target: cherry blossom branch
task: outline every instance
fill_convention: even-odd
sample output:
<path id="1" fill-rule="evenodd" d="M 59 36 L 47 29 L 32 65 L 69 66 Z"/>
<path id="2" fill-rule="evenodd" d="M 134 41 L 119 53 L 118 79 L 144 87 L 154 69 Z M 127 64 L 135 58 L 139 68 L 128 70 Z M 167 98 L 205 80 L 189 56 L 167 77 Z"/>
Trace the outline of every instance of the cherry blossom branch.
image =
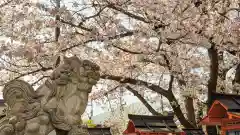
<path id="1" fill-rule="evenodd" d="M 41 71 L 45 71 L 43 72 L 54 69 L 51 67 L 45 67 L 43 68 L 38 69 L 28 72 L 24 73 L 20 73 L 22 74 L 14 78 L 15 79 L 13 80 L 18 79 L 24 76 L 29 75 L 40 72 Z"/>
<path id="2" fill-rule="evenodd" d="M 82 43 L 76 44 L 61 50 L 61 52 L 65 52 L 79 46 L 84 45 L 91 42 L 98 41 L 95 39 L 92 39 L 88 40 Z"/>
<path id="3" fill-rule="evenodd" d="M 91 42 L 97 41 L 102 42 L 106 40 L 113 40 L 119 38 L 128 37 L 126 36 L 131 36 L 135 33 L 131 31 L 128 32 L 122 33 L 117 35 L 104 38 L 96 39 L 98 38 L 88 40 L 82 43 L 76 44 L 69 47 L 61 50 L 61 52 L 65 52 L 79 46 L 84 45 Z"/>
<path id="4" fill-rule="evenodd" d="M 147 62 L 155 64 L 157 64 L 163 67 L 167 67 L 168 65 L 165 63 L 161 61 L 156 62 L 153 60 L 146 58 L 145 58 L 141 61 L 143 62 Z"/>
<path id="5" fill-rule="evenodd" d="M 22 74 L 18 71 L 7 68 L 3 66 L 3 67 L 0 68 L 7 70 L 5 71 L 8 71 L 13 73 Z"/>
<path id="6" fill-rule="evenodd" d="M 105 10 L 107 6 L 103 6 L 105 7 L 100 7 L 99 11 L 95 14 L 87 17 L 83 18 L 82 22 L 79 23 L 79 25 L 81 25 L 88 20 L 92 18 L 94 18 L 98 16 L 100 16 L 100 15 L 104 10 L 104 8 Z M 94 4 L 93 6 L 95 6 Z"/>
<path id="7" fill-rule="evenodd" d="M 174 83 L 174 76 L 172 72 L 171 74 L 172 70 L 171 72 L 172 68 L 172 67 L 169 59 L 168 59 L 166 54 L 163 54 L 163 57 L 166 62 L 166 66 L 167 64 L 168 69 L 170 72 L 171 73 L 170 78 L 168 89 L 168 91 L 172 91 L 173 81 Z"/>
<path id="8" fill-rule="evenodd" d="M 37 80 L 30 85 L 33 86 L 35 85 L 40 81 L 46 78 L 51 77 L 49 76 L 43 76 Z"/>
<path id="9" fill-rule="evenodd" d="M 0 57 L 1 60 L 12 66 L 20 68 L 21 67 L 36 67 L 36 65 L 18 65 L 7 60 L 2 57 Z"/>
<path id="10" fill-rule="evenodd" d="M 25 73 L 21 73 L 17 71 L 13 71 L 9 69 L 5 69 L 7 70 L 14 73 L 21 74 L 13 79 L 12 80 L 18 79 L 25 76 L 37 73 L 43 71 L 43 72 L 54 69 L 51 67 L 44 67 L 39 69 L 38 69 L 28 72 Z M 8 80 L 8 82 L 1 84 L 1 86 L 2 86 L 9 82 Z"/>
<path id="11" fill-rule="evenodd" d="M 27 75 L 29 75 L 40 72 L 41 71 L 45 71 L 43 72 L 54 69 L 51 67 L 46 67 L 48 68 L 45 67 L 43 68 L 37 69 L 29 72 L 23 73 L 19 73 L 21 72 L 14 71 L 7 69 L 5 70 L 9 70 L 8 71 L 20 74 L 20 75 L 14 78 L 13 80 L 18 79 Z"/>
<path id="12" fill-rule="evenodd" d="M 144 100 L 144 97 L 138 93 L 138 92 L 128 85 L 125 87 L 128 91 L 129 91 L 133 93 L 134 95 L 135 96 L 142 102 L 149 111 L 150 112 L 154 115 L 158 115 L 162 116 L 162 114 L 157 112 L 146 100 L 145 98 Z"/>
<path id="13" fill-rule="evenodd" d="M 172 91 L 168 91 L 157 85 L 149 83 L 145 81 L 131 78 L 118 76 L 110 75 L 101 75 L 101 78 L 104 79 L 108 79 L 120 82 L 121 83 L 127 83 L 135 85 L 142 85 L 148 88 L 157 93 L 162 95 L 167 98 L 170 103 L 170 104 L 173 109 L 175 113 L 182 125 L 184 125 L 185 128 L 194 128 L 194 124 L 193 126 L 184 116 L 179 104 Z"/>
<path id="14" fill-rule="evenodd" d="M 104 39 L 111 40 L 121 38 L 134 35 L 136 32 L 137 31 L 129 31 L 122 33 L 112 36 L 106 38 Z"/>
<path id="15" fill-rule="evenodd" d="M 240 12 L 240 8 L 230 8 L 224 12 L 218 14 L 223 15 L 225 15 L 231 11 L 236 10 L 234 11 Z"/>
<path id="16" fill-rule="evenodd" d="M 87 17 L 84 17 L 80 23 L 77 24 L 79 25 L 74 24 L 71 22 L 66 21 L 62 19 L 59 21 L 61 22 L 69 25 L 75 27 L 82 29 L 86 31 L 92 31 L 92 29 L 84 27 L 83 24 L 83 23 L 92 18 L 94 18 L 100 16 L 100 15 L 104 10 L 104 8 L 105 10 L 107 6 L 103 6 L 105 7 L 100 7 L 99 11 L 95 14 Z M 94 4 L 93 6 L 95 6 Z"/>
<path id="17" fill-rule="evenodd" d="M 151 22 L 142 17 L 129 12 L 124 9 L 121 8 L 117 6 L 113 3 L 108 2 L 109 5 L 107 5 L 108 8 L 113 9 L 122 13 L 132 18 L 146 23 L 150 23 Z"/>
<path id="18" fill-rule="evenodd" d="M 91 95 L 91 100 L 94 100 L 100 98 L 104 96 L 106 96 L 111 93 L 113 92 L 118 88 L 122 86 L 122 84 L 121 84 L 119 85 L 118 85 L 115 87 L 103 93 L 99 94 L 95 96 Z"/>
<path id="19" fill-rule="evenodd" d="M 132 54 L 144 54 L 144 52 L 132 51 L 124 48 L 118 47 L 120 46 L 114 45 L 112 43 L 112 46 L 124 52 L 126 52 Z"/>
<path id="20" fill-rule="evenodd" d="M 39 62 L 36 63 L 42 68 L 44 68 L 44 66 Z"/>
<path id="21" fill-rule="evenodd" d="M 0 5 L 0 9 L 1 8 L 8 5 L 9 4 L 15 0 L 10 0 Z"/>
<path id="22" fill-rule="evenodd" d="M 174 38 L 170 37 L 166 38 L 167 41 L 165 42 L 170 45 L 171 44 L 175 42 L 175 41 L 179 41 L 179 40 L 184 38 L 191 32 L 187 32 L 183 34 L 182 34 L 177 37 Z"/>
<path id="23" fill-rule="evenodd" d="M 158 93 L 162 94 L 162 95 L 167 97 L 169 92 L 161 87 L 160 87 L 157 85 L 150 83 L 149 83 L 145 81 L 131 78 L 119 76 L 109 75 L 101 75 L 101 78 L 104 79 L 108 79 L 120 82 L 121 83 L 127 83 L 137 85 L 142 85 Z"/>
<path id="24" fill-rule="evenodd" d="M 62 19 L 60 19 L 60 22 L 66 24 L 70 25 L 70 26 L 79 28 L 86 31 L 90 31 L 88 32 L 92 31 L 92 29 L 84 27 L 85 26 L 73 24 L 72 22 L 69 22 Z"/>

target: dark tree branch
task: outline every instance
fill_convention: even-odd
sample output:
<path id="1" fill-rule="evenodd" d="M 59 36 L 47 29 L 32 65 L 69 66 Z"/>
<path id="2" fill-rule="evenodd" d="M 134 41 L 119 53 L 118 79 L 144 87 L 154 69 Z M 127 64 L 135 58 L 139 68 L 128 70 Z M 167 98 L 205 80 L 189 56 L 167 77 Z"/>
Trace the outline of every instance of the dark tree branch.
<path id="1" fill-rule="evenodd" d="M 234 81 L 232 82 L 240 84 L 240 64 L 237 65 L 235 76 L 234 79 Z"/>
<path id="2" fill-rule="evenodd" d="M 51 67 L 45 67 L 43 68 L 37 69 L 33 71 L 24 73 L 21 73 L 18 77 L 14 78 L 15 79 L 13 80 L 18 79 L 24 76 L 29 75 L 40 72 L 41 71 L 46 71 L 54 69 Z"/>
<path id="3" fill-rule="evenodd" d="M 8 69 L 8 71 L 13 72 L 18 74 L 20 75 L 11 80 L 10 81 L 15 80 L 28 75 L 34 74 L 39 72 L 44 71 L 52 70 L 54 68 L 50 67 L 45 67 L 43 68 L 38 69 L 28 72 L 24 73 L 16 72 L 18 71 L 13 71 Z M 1 84 L 1 86 L 2 86 L 8 83 L 9 81 L 8 82 Z"/>
<path id="4" fill-rule="evenodd" d="M 173 37 L 175 38 L 171 37 L 166 38 L 167 41 L 165 42 L 170 45 L 171 44 L 172 44 L 177 41 L 179 41 L 179 40 L 184 38 L 185 37 L 190 33 L 188 32 L 187 32 L 183 34 L 178 36 L 179 37 Z"/>
<path id="5" fill-rule="evenodd" d="M 85 26 L 73 24 L 72 22 L 69 22 L 62 19 L 60 19 L 60 23 L 61 21 L 62 23 L 70 25 L 70 26 L 79 28 L 83 30 L 91 32 L 92 30 L 92 29 L 84 27 Z"/>
<path id="6" fill-rule="evenodd" d="M 22 74 L 18 71 L 7 68 L 3 66 L 3 67 L 0 68 L 7 70 L 5 71 L 8 71 L 13 73 Z"/>
<path id="7" fill-rule="evenodd" d="M 73 45 L 67 48 L 61 50 L 61 52 L 65 52 L 79 46 L 84 45 L 91 42 L 98 41 L 95 39 L 91 39 L 86 41 L 85 42 Z"/>
<path id="8" fill-rule="evenodd" d="M 224 64 L 223 65 L 224 61 L 223 56 L 223 51 L 219 51 L 218 54 L 219 67 L 219 71 L 218 76 L 220 79 L 225 80 L 227 72 L 232 68 L 232 66 L 228 67 L 227 68 L 223 66 Z M 229 49 L 225 50 L 232 55 L 236 56 L 237 54 L 237 52 L 233 51 L 232 51 Z M 236 64 L 238 64 L 234 62 L 234 66 Z"/>
<path id="9" fill-rule="evenodd" d="M 179 104 L 177 100 L 172 91 L 169 91 L 169 97 L 165 97 L 169 100 L 171 106 L 173 109 L 176 116 L 181 123 L 185 128 L 195 128 L 195 125 L 194 125 L 188 121 L 185 117 Z"/>
<path id="10" fill-rule="evenodd" d="M 111 45 L 114 47 L 124 52 L 126 52 L 132 54 L 144 54 L 144 52 L 133 51 L 123 48 L 120 47 L 116 45 Z"/>
<path id="11" fill-rule="evenodd" d="M 219 67 L 218 58 L 218 53 L 216 48 L 216 44 L 211 40 L 214 39 L 210 37 L 211 38 L 208 38 L 210 44 L 211 42 L 211 46 L 208 50 L 208 53 L 210 61 L 210 79 L 209 77 L 207 88 L 208 86 L 208 99 L 207 103 L 208 108 L 207 109 L 209 110 L 213 102 L 212 97 L 212 93 L 215 92 L 216 92 L 217 82 L 219 69 L 218 65 Z M 207 126 L 207 130 L 208 134 L 216 134 L 217 132 L 217 130 L 215 126 Z"/>
<path id="12" fill-rule="evenodd" d="M 187 115 L 188 121 L 192 123 L 192 125 L 195 125 L 196 127 L 196 117 L 194 111 L 195 111 L 193 103 L 194 101 L 192 97 L 185 97 L 184 103 L 185 101 L 185 107 L 187 111 Z"/>
<path id="13" fill-rule="evenodd" d="M 209 109 L 211 105 L 213 101 L 212 102 L 211 96 L 212 98 L 212 93 L 215 92 L 216 92 L 217 83 L 218 75 L 218 53 L 214 43 L 213 42 L 211 48 L 208 49 L 208 53 L 210 61 L 210 77 L 208 81 L 208 107 Z"/>
<path id="14" fill-rule="evenodd" d="M 143 96 L 138 93 L 138 92 L 128 85 L 126 87 L 127 91 L 128 90 L 134 94 L 134 96 L 136 96 L 145 106 L 149 111 L 150 112 L 154 115 L 158 115 L 162 116 L 162 114 L 157 112 L 144 98 Z"/>
<path id="15" fill-rule="evenodd" d="M 158 48 L 157 46 L 156 52 L 159 52 L 162 44 L 163 42 L 162 41 L 162 37 L 160 35 L 159 39 Z"/>
<path id="16" fill-rule="evenodd" d="M 170 79 L 168 89 L 168 91 L 172 91 L 172 88 L 174 80 L 174 76 L 172 75 L 170 75 Z"/>
<path id="17" fill-rule="evenodd" d="M 166 54 L 164 54 L 162 55 L 165 61 L 169 71 L 171 71 L 172 68 L 170 67 L 172 67 L 170 63 L 170 60 L 168 59 Z"/>
<path id="18" fill-rule="evenodd" d="M 104 38 L 106 39 L 111 40 L 112 40 L 116 39 L 130 36 L 134 35 L 135 31 L 130 31 L 122 33 L 112 36 Z"/>
<path id="19" fill-rule="evenodd" d="M 111 93 L 121 86 L 122 85 L 119 85 L 111 89 L 104 93 L 104 96 L 106 96 L 110 93 Z"/>
<path id="20" fill-rule="evenodd" d="M 9 4 L 15 0 L 8 0 L 8 1 L 0 5 L 0 9 L 1 8 L 8 5 Z"/>
<path id="21" fill-rule="evenodd" d="M 82 21 L 79 23 L 77 24 L 79 25 L 76 25 L 71 22 L 66 21 L 62 19 L 59 21 L 61 22 L 69 25 L 75 27 L 79 28 L 86 31 L 90 31 L 88 32 L 92 31 L 92 29 L 84 27 L 83 25 L 84 23 L 85 22 L 90 19 L 93 18 L 98 17 L 104 10 L 104 8 L 105 10 L 107 6 L 103 6 L 105 7 L 100 7 L 99 11 L 95 14 L 87 17 L 84 17 Z"/>
<path id="22" fill-rule="evenodd" d="M 107 5 L 108 8 L 113 9 L 122 13 L 132 18 L 146 23 L 150 23 L 151 22 L 142 17 L 129 12 L 127 10 L 123 9 L 116 5 L 112 3 L 109 3 L 109 5 Z"/>
<path id="23" fill-rule="evenodd" d="M 79 23 L 79 25 L 81 25 L 88 20 L 92 18 L 94 18 L 100 16 L 100 15 L 104 10 L 104 8 L 105 10 L 107 6 L 102 7 L 101 9 L 101 6 L 98 12 L 96 14 L 83 18 L 82 22 Z M 93 6 L 94 6 L 94 5 L 93 4 Z"/>
<path id="24" fill-rule="evenodd" d="M 171 73 L 170 78 L 168 89 L 168 91 L 172 91 L 173 81 L 174 83 L 174 77 L 172 73 L 171 72 L 172 67 L 169 59 L 168 59 L 166 54 L 163 54 L 163 57 L 166 63 L 167 67 L 170 72 Z"/>
<path id="25" fill-rule="evenodd" d="M 240 8 L 230 8 L 224 12 L 218 14 L 223 15 L 224 15 L 224 16 L 231 11 L 235 11 L 234 10 L 238 12 L 240 12 Z"/>
<path id="26" fill-rule="evenodd" d="M 58 26 L 56 26 L 55 31 L 55 41 L 58 42 L 60 34 L 61 30 L 60 32 L 60 27 Z M 62 0 L 56 0 L 56 7 L 59 12 L 60 6 L 60 1 Z M 60 16 L 58 13 L 55 18 L 56 22 L 60 21 Z"/>
<path id="27" fill-rule="evenodd" d="M 187 120 L 184 116 L 179 104 L 177 100 L 172 92 L 173 91 L 168 91 L 164 89 L 157 85 L 152 84 L 144 81 L 131 78 L 127 78 L 118 76 L 110 75 L 102 75 L 101 78 L 104 79 L 108 79 L 117 81 L 121 83 L 127 83 L 135 85 L 142 85 L 148 88 L 157 93 L 162 95 L 167 98 L 177 117 L 181 123 L 186 128 L 194 128 L 194 126 L 188 121 Z"/>
<path id="28" fill-rule="evenodd" d="M 8 61 L 5 59 L 0 57 L 0 59 L 10 65 L 18 68 L 23 68 L 21 67 L 25 68 L 32 67 L 36 67 L 36 65 L 19 65 L 12 62 Z"/>
<path id="29" fill-rule="evenodd" d="M 40 66 L 40 67 L 44 69 L 45 67 L 39 62 L 36 63 Z"/>
<path id="30" fill-rule="evenodd" d="M 169 92 L 166 90 L 162 88 L 157 85 L 149 83 L 145 81 L 131 78 L 126 77 L 125 79 L 125 77 L 110 75 L 101 75 L 101 78 L 104 79 L 108 79 L 120 82 L 121 83 L 127 83 L 137 85 L 142 85 L 156 92 L 161 94 L 166 97 L 167 97 Z"/>
<path id="31" fill-rule="evenodd" d="M 145 58 L 141 61 L 143 62 L 147 62 L 160 65 L 161 66 L 166 67 L 169 66 L 165 63 L 161 61 L 157 61 L 157 62 L 153 60 Z"/>
<path id="32" fill-rule="evenodd" d="M 37 80 L 30 85 L 33 86 L 37 84 L 37 83 L 45 78 L 51 77 L 49 76 L 43 76 Z"/>
<path id="33" fill-rule="evenodd" d="M 164 59 L 167 66 L 166 66 L 171 74 L 168 88 L 169 93 L 169 97 L 166 97 L 169 101 L 170 102 L 172 107 L 174 111 L 174 112 L 178 118 L 185 127 L 196 127 L 195 116 L 194 111 L 193 102 L 187 102 L 186 107 L 188 115 L 188 120 L 185 118 L 181 110 L 180 106 L 173 93 L 172 90 L 174 80 L 174 76 L 171 70 L 172 70 L 172 66 L 168 57 L 167 58 L 167 54 L 162 54 L 163 58 Z M 168 43 L 170 45 L 176 41 L 181 39 L 188 35 L 188 33 L 184 33 L 186 34 L 181 35 L 176 38 L 168 38 L 167 44 Z M 184 80 L 178 79 L 179 84 L 182 85 L 186 85 L 186 82 Z M 159 41 L 159 45 L 156 51 L 159 51 L 162 43 L 160 37 Z M 189 97 L 189 100 L 184 100 L 187 101 L 193 101 L 192 97 L 191 100 Z M 173 104 L 174 103 L 176 104 Z M 191 108 L 188 108 L 189 107 Z"/>
<path id="34" fill-rule="evenodd" d="M 98 95 L 94 96 L 91 97 L 91 100 L 95 100 L 99 98 L 102 98 L 103 96 L 107 96 L 106 97 L 110 94 L 116 90 L 118 90 L 116 89 L 122 86 L 122 84 L 121 84 L 117 86 L 116 86 L 113 88 L 105 92 Z"/>
<path id="35" fill-rule="evenodd" d="M 84 23 L 85 22 L 90 19 L 93 18 L 100 16 L 100 15 L 104 10 L 104 8 L 105 10 L 107 6 L 103 6 L 105 7 L 100 7 L 99 11 L 95 14 L 87 17 L 84 17 L 81 22 L 78 23 L 78 25 L 76 25 L 71 22 L 66 21 L 62 19 L 61 20 L 60 22 L 67 24 L 71 26 L 76 27 L 82 29 L 86 31 L 92 31 L 92 29 L 84 27 L 83 25 Z M 95 6 L 97 5 L 92 5 Z"/>
<path id="36" fill-rule="evenodd" d="M 84 45 L 88 43 L 98 41 L 98 42 L 102 42 L 106 40 L 113 40 L 119 38 L 128 37 L 126 36 L 131 36 L 135 33 L 131 31 L 128 32 L 124 33 L 122 33 L 117 35 L 104 38 L 98 39 L 91 39 L 86 41 L 82 43 L 76 44 L 69 47 L 61 50 L 61 52 L 65 52 L 79 46 Z"/>

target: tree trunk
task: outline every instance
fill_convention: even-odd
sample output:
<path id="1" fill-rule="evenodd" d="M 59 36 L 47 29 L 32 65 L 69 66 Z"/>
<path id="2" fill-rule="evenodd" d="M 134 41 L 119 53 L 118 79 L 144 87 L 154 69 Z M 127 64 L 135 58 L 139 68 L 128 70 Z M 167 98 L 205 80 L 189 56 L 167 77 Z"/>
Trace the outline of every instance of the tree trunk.
<path id="1" fill-rule="evenodd" d="M 197 104 L 197 112 L 196 121 L 200 121 L 203 117 L 203 108 L 202 104 L 204 104 L 198 101 Z"/>
<path id="2" fill-rule="evenodd" d="M 60 19 L 59 11 L 60 7 L 60 4 L 61 0 L 56 0 L 56 7 L 58 11 L 58 13 L 55 18 L 56 22 L 59 23 Z M 55 31 L 55 41 L 58 42 L 60 34 L 60 27 L 58 26 L 56 26 Z"/>
<path id="3" fill-rule="evenodd" d="M 212 93 L 215 92 L 216 92 L 217 81 L 218 77 L 218 57 L 217 50 L 214 45 L 212 47 L 208 49 L 208 53 L 210 60 L 210 77 L 208 83 L 208 108 L 209 110 L 211 106 L 213 101 L 212 100 Z"/>
<path id="4" fill-rule="evenodd" d="M 232 80 L 233 90 L 234 95 L 235 94 L 239 94 L 240 80 L 240 63 L 239 63 L 236 68 L 235 76 L 233 82 Z"/>
<path id="5" fill-rule="evenodd" d="M 172 92 L 173 91 L 169 91 L 169 95 L 166 97 L 169 101 L 171 105 L 171 106 L 173 109 L 175 114 L 182 125 L 186 128 L 197 128 L 189 122 L 185 117 L 180 107 L 180 105 L 179 105 L 177 100 Z"/>
<path id="6" fill-rule="evenodd" d="M 196 119 L 195 114 L 194 112 L 195 112 L 193 104 L 193 98 L 189 97 L 186 97 L 184 103 L 185 101 L 185 106 L 187 114 L 188 121 L 192 123 L 192 125 L 196 126 L 196 120 L 195 117 Z"/>
<path id="7" fill-rule="evenodd" d="M 208 83 L 208 103 L 207 101 L 208 110 L 209 110 L 213 102 L 212 99 L 212 93 L 215 92 L 216 92 L 217 83 L 218 75 L 218 53 L 214 43 L 213 42 L 211 48 L 208 49 L 208 53 L 210 61 L 210 77 Z M 215 126 L 207 126 L 207 131 L 209 135 L 213 134 L 216 135 L 217 135 L 217 130 Z"/>

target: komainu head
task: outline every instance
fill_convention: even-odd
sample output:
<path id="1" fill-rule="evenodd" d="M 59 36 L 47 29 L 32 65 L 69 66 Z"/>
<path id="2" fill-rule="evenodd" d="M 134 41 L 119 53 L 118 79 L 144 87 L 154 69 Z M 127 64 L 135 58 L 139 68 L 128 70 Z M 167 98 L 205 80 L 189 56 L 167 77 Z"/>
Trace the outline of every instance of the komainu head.
<path id="1" fill-rule="evenodd" d="M 51 76 L 51 80 L 56 82 L 55 83 L 58 85 L 66 85 L 70 83 L 72 84 L 73 83 L 78 85 L 78 89 L 84 91 L 91 91 L 93 85 L 95 85 L 100 78 L 100 72 L 99 74 L 100 67 L 96 64 L 88 60 L 80 60 L 78 57 L 74 56 L 72 57 L 64 57 L 63 59 L 63 63 L 56 67 L 56 68 L 52 74 Z"/>

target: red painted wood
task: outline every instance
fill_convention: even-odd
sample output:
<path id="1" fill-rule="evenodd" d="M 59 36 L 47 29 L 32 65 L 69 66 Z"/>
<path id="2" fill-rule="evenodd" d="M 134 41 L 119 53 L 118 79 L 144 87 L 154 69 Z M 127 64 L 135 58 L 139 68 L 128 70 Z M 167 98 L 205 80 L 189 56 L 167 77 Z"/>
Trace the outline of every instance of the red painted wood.
<path id="1" fill-rule="evenodd" d="M 221 102 L 216 100 L 212 105 L 208 113 L 208 115 L 203 118 L 199 123 L 199 124 L 204 125 L 217 125 L 221 126 L 221 131 L 222 131 L 221 135 L 226 135 L 226 132 L 230 130 L 240 130 L 240 115 L 234 114 L 230 112 L 227 111 L 228 107 L 223 105 Z M 233 124 L 230 124 L 231 123 Z"/>
<path id="2" fill-rule="evenodd" d="M 213 108 L 208 112 L 208 116 L 210 117 L 214 117 L 221 118 L 225 117 L 227 113 L 227 110 L 220 104 L 214 104 Z"/>
<path id="3" fill-rule="evenodd" d="M 135 127 L 134 123 L 130 120 L 129 121 L 127 128 L 123 133 L 123 134 L 127 134 L 130 135 L 132 133 L 136 133 Z"/>
<path id="4" fill-rule="evenodd" d="M 123 133 L 125 135 L 169 135 L 169 133 L 170 133 L 172 132 L 157 132 L 145 131 L 141 131 L 135 128 L 135 127 L 134 123 L 130 120 L 129 120 L 127 128 Z M 173 132 L 172 135 L 186 135 L 182 132 L 178 132 L 180 133 L 176 133 L 174 134 Z"/>

